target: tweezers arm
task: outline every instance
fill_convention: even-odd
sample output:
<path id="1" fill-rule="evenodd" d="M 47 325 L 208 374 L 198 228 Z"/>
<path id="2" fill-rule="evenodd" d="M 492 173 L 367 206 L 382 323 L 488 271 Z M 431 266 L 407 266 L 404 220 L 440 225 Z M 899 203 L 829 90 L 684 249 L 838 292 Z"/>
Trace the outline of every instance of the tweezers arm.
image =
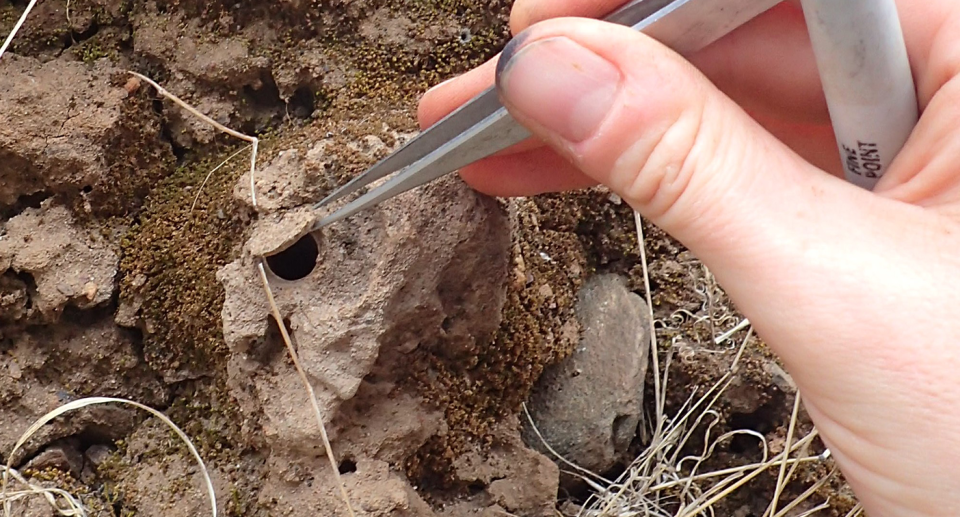
<path id="1" fill-rule="evenodd" d="M 315 230 L 411 189 L 417 187 L 519 143 L 528 138 L 531 134 L 512 118 L 500 102 L 495 88 L 490 88 L 449 115 L 399 150 L 316 205 L 317 208 L 357 190 L 399 169 L 404 169 L 385 183 L 324 218 L 314 226 Z M 642 32 L 684 55 L 696 52 L 778 4 L 781 0 L 634 0 L 607 18 Z"/>
<path id="2" fill-rule="evenodd" d="M 467 132 L 480 121 L 484 121 L 503 109 L 495 88 L 490 87 L 424 131 L 420 135 L 314 205 L 314 208 L 319 208 L 339 199 L 347 196 L 388 175 L 417 163 L 433 150 L 442 146 L 451 136 Z M 643 30 L 648 21 L 659 21 L 669 6 L 687 4 L 690 0 L 632 0 L 605 18 L 605 21 L 633 27 L 638 30 Z M 664 43 L 670 44 L 679 42 L 674 38 Z M 694 4 L 706 0 L 695 0 Z"/>

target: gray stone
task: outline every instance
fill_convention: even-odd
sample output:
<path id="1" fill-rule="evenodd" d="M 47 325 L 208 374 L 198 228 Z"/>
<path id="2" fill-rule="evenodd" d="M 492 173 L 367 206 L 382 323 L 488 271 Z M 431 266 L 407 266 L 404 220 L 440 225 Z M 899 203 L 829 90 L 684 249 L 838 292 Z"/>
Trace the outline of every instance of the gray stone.
<path id="1" fill-rule="evenodd" d="M 636 433 L 642 413 L 644 381 L 647 369 L 650 342 L 648 309 L 643 300 L 626 288 L 624 280 L 614 274 L 591 278 L 581 290 L 576 310 L 582 329 L 579 345 L 569 358 L 547 369 L 535 387 L 528 404 L 531 416 L 543 438 L 538 437 L 525 418 L 524 440 L 530 446 L 561 463 L 544 445 L 543 440 L 565 459 L 593 472 L 602 474 L 622 459 Z M 570 470 L 569 466 L 560 464 L 562 469 Z M 563 482 L 568 486 L 572 480 Z"/>
<path id="2" fill-rule="evenodd" d="M 75 476 L 79 476 L 83 466 L 83 455 L 77 450 L 75 441 L 69 439 L 63 441 L 57 442 L 51 445 L 35 457 L 27 464 L 27 468 L 40 471 L 48 469 L 56 469 L 61 471 L 70 473 Z"/>

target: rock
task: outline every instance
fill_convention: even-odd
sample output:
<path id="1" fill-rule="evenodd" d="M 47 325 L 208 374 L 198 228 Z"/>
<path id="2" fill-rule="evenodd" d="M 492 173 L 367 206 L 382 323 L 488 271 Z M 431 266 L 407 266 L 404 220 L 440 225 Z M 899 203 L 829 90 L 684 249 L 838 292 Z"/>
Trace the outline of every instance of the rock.
<path id="1" fill-rule="evenodd" d="M 30 208 L 5 223 L 2 228 L 5 233 L 0 240 L 0 272 L 18 275 L 5 281 L 13 286 L 12 292 L 6 296 L 3 314 L 9 317 L 27 315 L 29 304 L 22 300 L 23 276 L 32 279 L 36 286 L 31 301 L 42 320 L 49 322 L 56 321 L 66 305 L 85 310 L 107 302 L 114 295 L 114 281 L 119 265 L 119 257 L 104 239 L 79 227 L 68 210 L 61 206 L 45 204 L 39 209 Z"/>
<path id="2" fill-rule="evenodd" d="M 528 404 L 530 414 L 543 438 L 562 458 L 601 475 L 621 460 L 634 437 L 641 417 L 644 385 L 649 353 L 648 309 L 641 298 L 627 289 L 623 280 L 614 274 L 591 278 L 581 290 L 576 310 L 582 329 L 580 342 L 572 356 L 548 368 L 535 387 Z M 530 446 L 554 458 L 525 420 L 524 440 Z M 565 480 L 564 484 L 569 485 L 572 480 Z"/>
<path id="3" fill-rule="evenodd" d="M 56 469 L 66 473 L 70 473 L 75 477 L 79 477 L 83 466 L 83 456 L 77 448 L 76 440 L 67 439 L 55 443 L 49 446 L 42 452 L 27 463 L 27 468 L 39 471 L 50 469 Z"/>
<path id="4" fill-rule="evenodd" d="M 343 402 L 353 398 L 383 348 L 439 346 L 452 349 L 491 339 L 500 324 L 509 258 L 510 237 L 508 219 L 494 200 L 479 195 L 451 176 L 315 233 L 319 249 L 312 272 L 299 280 L 287 281 L 274 277 L 272 289 L 298 349 L 305 372 L 313 380 L 322 411 L 329 424 Z M 283 221 L 304 221 L 302 209 L 263 214 L 253 227 L 242 257 L 221 269 L 217 276 L 226 289 L 222 316 L 225 342 L 234 353 L 229 369 L 236 396 L 247 402 L 240 405 L 252 413 L 262 408 L 264 437 L 278 450 L 316 453 L 316 422 L 302 385 L 290 365 L 272 319 L 256 268 L 255 255 L 289 242 L 300 235 L 304 226 Z M 257 182 L 265 185 L 275 182 L 269 174 L 285 174 L 286 166 L 264 168 Z M 289 151 L 284 155 L 292 160 L 297 156 Z"/>
<path id="5" fill-rule="evenodd" d="M 791 375 L 786 371 L 774 360 L 770 358 L 763 366 L 764 371 L 771 376 L 773 383 L 785 393 L 796 393 L 797 389 L 796 385 Z"/>
<path id="6" fill-rule="evenodd" d="M 56 195 L 71 199 L 81 196 L 96 206 L 86 208 L 102 213 L 120 213 L 139 204 L 156 178 L 154 168 L 171 156 L 169 144 L 162 142 L 158 120 L 150 114 L 137 109 L 139 101 L 131 98 L 125 88 L 111 84 L 111 77 L 123 77 L 123 71 L 102 62 L 90 68 L 81 62 L 65 59 L 42 62 L 32 58 L 9 54 L 0 63 L 0 167 L 0 208 L 16 207 L 20 203 L 30 204 L 41 198 Z"/>
<path id="7" fill-rule="evenodd" d="M 559 475 L 559 468 L 545 456 L 525 446 L 518 431 L 519 425 L 515 417 L 504 419 L 493 431 L 495 445 L 489 450 L 483 451 L 479 448 L 462 455 L 454 461 L 455 474 L 461 483 L 482 489 L 477 496 L 482 496 L 511 515 L 554 517 Z"/>

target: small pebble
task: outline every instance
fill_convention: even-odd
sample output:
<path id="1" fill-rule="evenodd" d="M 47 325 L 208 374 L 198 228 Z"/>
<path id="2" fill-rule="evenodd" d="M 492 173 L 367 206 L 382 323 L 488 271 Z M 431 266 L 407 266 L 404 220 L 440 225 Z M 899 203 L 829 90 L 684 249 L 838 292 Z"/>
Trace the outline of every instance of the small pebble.
<path id="1" fill-rule="evenodd" d="M 126 83 L 125 82 L 124 88 L 127 92 L 127 93 L 131 95 L 138 91 L 141 86 L 141 80 L 136 77 L 130 77 Z"/>
<path id="2" fill-rule="evenodd" d="M 89 301 L 93 301 L 96 297 L 98 290 L 98 285 L 93 282 L 86 282 L 83 287 L 83 292 L 85 296 Z"/>
<path id="3" fill-rule="evenodd" d="M 17 364 L 15 360 L 9 363 L 8 367 L 10 374 L 13 379 L 17 380 L 21 379 L 22 375 L 22 371 L 18 364 Z"/>

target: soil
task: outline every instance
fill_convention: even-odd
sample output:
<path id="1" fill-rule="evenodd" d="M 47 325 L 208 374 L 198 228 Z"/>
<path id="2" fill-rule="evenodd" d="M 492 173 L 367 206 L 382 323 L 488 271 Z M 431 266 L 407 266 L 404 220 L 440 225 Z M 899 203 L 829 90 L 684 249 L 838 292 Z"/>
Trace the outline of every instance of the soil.
<path id="1" fill-rule="evenodd" d="M 315 389 L 354 508 L 364 515 L 554 515 L 587 495 L 558 493 L 559 467 L 521 442 L 519 410 L 545 367 L 570 355 L 580 332 L 573 313 L 578 290 L 595 273 L 618 273 L 643 297 L 646 293 L 631 210 L 604 189 L 507 201 L 489 199 L 451 177 L 299 241 L 310 218 L 306 207 L 416 134 L 415 101 L 428 87 L 493 57 L 508 39 L 509 0 L 347 0 L 219 1 L 41 0 L 0 67 L 0 461 L 35 418 L 72 399 L 88 396 L 125 397 L 162 410 L 189 434 L 208 463 L 225 515 L 346 515 L 308 403 L 266 303 L 256 266 L 259 252 L 292 246 L 267 264 L 279 307 Z M 99 515 L 196 515 L 206 511 L 198 472 L 185 448 L 159 423 L 127 408 L 101 406 L 58 419 L 35 436 L 13 463 L 38 480 L 72 488 Z M 694 256 L 655 227 L 645 228 L 653 305 L 664 364 L 671 356 L 667 414 L 727 372 L 733 352 L 730 344 L 714 345 L 712 337 L 736 324 L 736 311 Z M 720 405 L 721 421 L 713 435 L 736 429 L 752 429 L 782 446 L 796 390 L 763 343 L 753 342 Z M 242 147 L 161 97 L 126 71 L 143 73 L 220 123 L 261 138 L 256 206 L 250 200 L 247 152 L 216 168 Z M 774 492 L 775 468 L 717 507 L 717 515 L 761 515 Z M 721 468 L 760 460 L 757 442 L 739 439 L 724 445 L 703 468 Z M 837 480 L 813 499 L 832 502 L 827 515 L 843 515 L 854 505 L 848 489 Z M 830 465 L 803 468 L 783 497 L 800 494 Z M 27 2 L 0 3 L 0 35 L 8 33 Z M 648 437 L 641 431 L 633 446 L 639 453 Z M 656 399 L 648 379 L 647 407 Z M 811 429 L 804 415 L 800 432 Z"/>

